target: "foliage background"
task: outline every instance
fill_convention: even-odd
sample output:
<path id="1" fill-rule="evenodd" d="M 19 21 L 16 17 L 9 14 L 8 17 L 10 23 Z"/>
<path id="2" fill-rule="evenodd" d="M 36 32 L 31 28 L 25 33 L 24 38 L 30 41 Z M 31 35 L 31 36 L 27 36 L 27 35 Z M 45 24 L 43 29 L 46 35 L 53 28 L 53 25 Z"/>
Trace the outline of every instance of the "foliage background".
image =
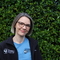
<path id="1" fill-rule="evenodd" d="M 36 39 L 37 41 L 38 39 L 39 44 L 39 48 L 40 48 L 43 60 L 60 60 L 60 56 L 59 58 L 60 54 L 60 0 L 39 0 L 41 1 L 37 0 L 38 1 L 30 0 L 1 0 L 3 1 L 0 0 L 0 42 L 1 42 L 6 39 L 13 34 L 10 32 L 12 22 L 14 18 L 18 13 L 22 12 L 26 12 L 27 13 L 33 18 L 35 26 L 34 24 L 34 27 L 33 34 L 30 36 Z"/>

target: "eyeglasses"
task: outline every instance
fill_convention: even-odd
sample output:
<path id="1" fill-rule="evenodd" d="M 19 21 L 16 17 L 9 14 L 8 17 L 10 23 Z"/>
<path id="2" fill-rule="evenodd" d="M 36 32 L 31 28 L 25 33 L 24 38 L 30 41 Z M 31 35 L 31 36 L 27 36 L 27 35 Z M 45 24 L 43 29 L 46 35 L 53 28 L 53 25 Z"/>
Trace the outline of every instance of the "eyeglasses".
<path id="1" fill-rule="evenodd" d="M 29 28 L 30 27 L 32 26 L 30 24 L 26 24 L 22 22 L 19 22 L 18 20 L 18 22 L 21 27 L 25 26 Z"/>

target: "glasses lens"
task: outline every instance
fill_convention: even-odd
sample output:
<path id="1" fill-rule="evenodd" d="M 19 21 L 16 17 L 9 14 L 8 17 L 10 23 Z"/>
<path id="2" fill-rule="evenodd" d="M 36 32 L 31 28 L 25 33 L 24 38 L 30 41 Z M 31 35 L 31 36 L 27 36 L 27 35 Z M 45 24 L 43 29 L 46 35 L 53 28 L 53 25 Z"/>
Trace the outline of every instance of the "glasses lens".
<path id="1" fill-rule="evenodd" d="M 21 26 L 24 27 L 22 26 L 30 27 L 30 24 L 26 24 L 22 22 L 18 22 L 20 26 Z"/>

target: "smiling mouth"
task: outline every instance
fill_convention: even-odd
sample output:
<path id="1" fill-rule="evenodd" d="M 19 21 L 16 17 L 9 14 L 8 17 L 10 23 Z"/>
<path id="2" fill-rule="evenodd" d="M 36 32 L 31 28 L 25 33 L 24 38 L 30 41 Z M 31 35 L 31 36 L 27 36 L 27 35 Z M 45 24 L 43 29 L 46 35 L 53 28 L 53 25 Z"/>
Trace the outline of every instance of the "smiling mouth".
<path id="1" fill-rule="evenodd" d="M 20 32 L 25 33 L 27 31 L 22 31 Z"/>

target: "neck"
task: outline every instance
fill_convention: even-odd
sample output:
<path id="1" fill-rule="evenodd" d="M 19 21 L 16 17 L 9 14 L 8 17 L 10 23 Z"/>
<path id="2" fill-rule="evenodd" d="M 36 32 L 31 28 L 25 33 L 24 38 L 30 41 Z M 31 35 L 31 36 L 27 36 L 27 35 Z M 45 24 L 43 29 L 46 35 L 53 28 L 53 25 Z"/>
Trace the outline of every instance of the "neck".
<path id="1" fill-rule="evenodd" d="M 16 43 L 18 43 L 18 44 L 23 42 L 25 37 L 26 36 L 22 36 L 16 35 L 13 37 L 13 41 Z"/>

